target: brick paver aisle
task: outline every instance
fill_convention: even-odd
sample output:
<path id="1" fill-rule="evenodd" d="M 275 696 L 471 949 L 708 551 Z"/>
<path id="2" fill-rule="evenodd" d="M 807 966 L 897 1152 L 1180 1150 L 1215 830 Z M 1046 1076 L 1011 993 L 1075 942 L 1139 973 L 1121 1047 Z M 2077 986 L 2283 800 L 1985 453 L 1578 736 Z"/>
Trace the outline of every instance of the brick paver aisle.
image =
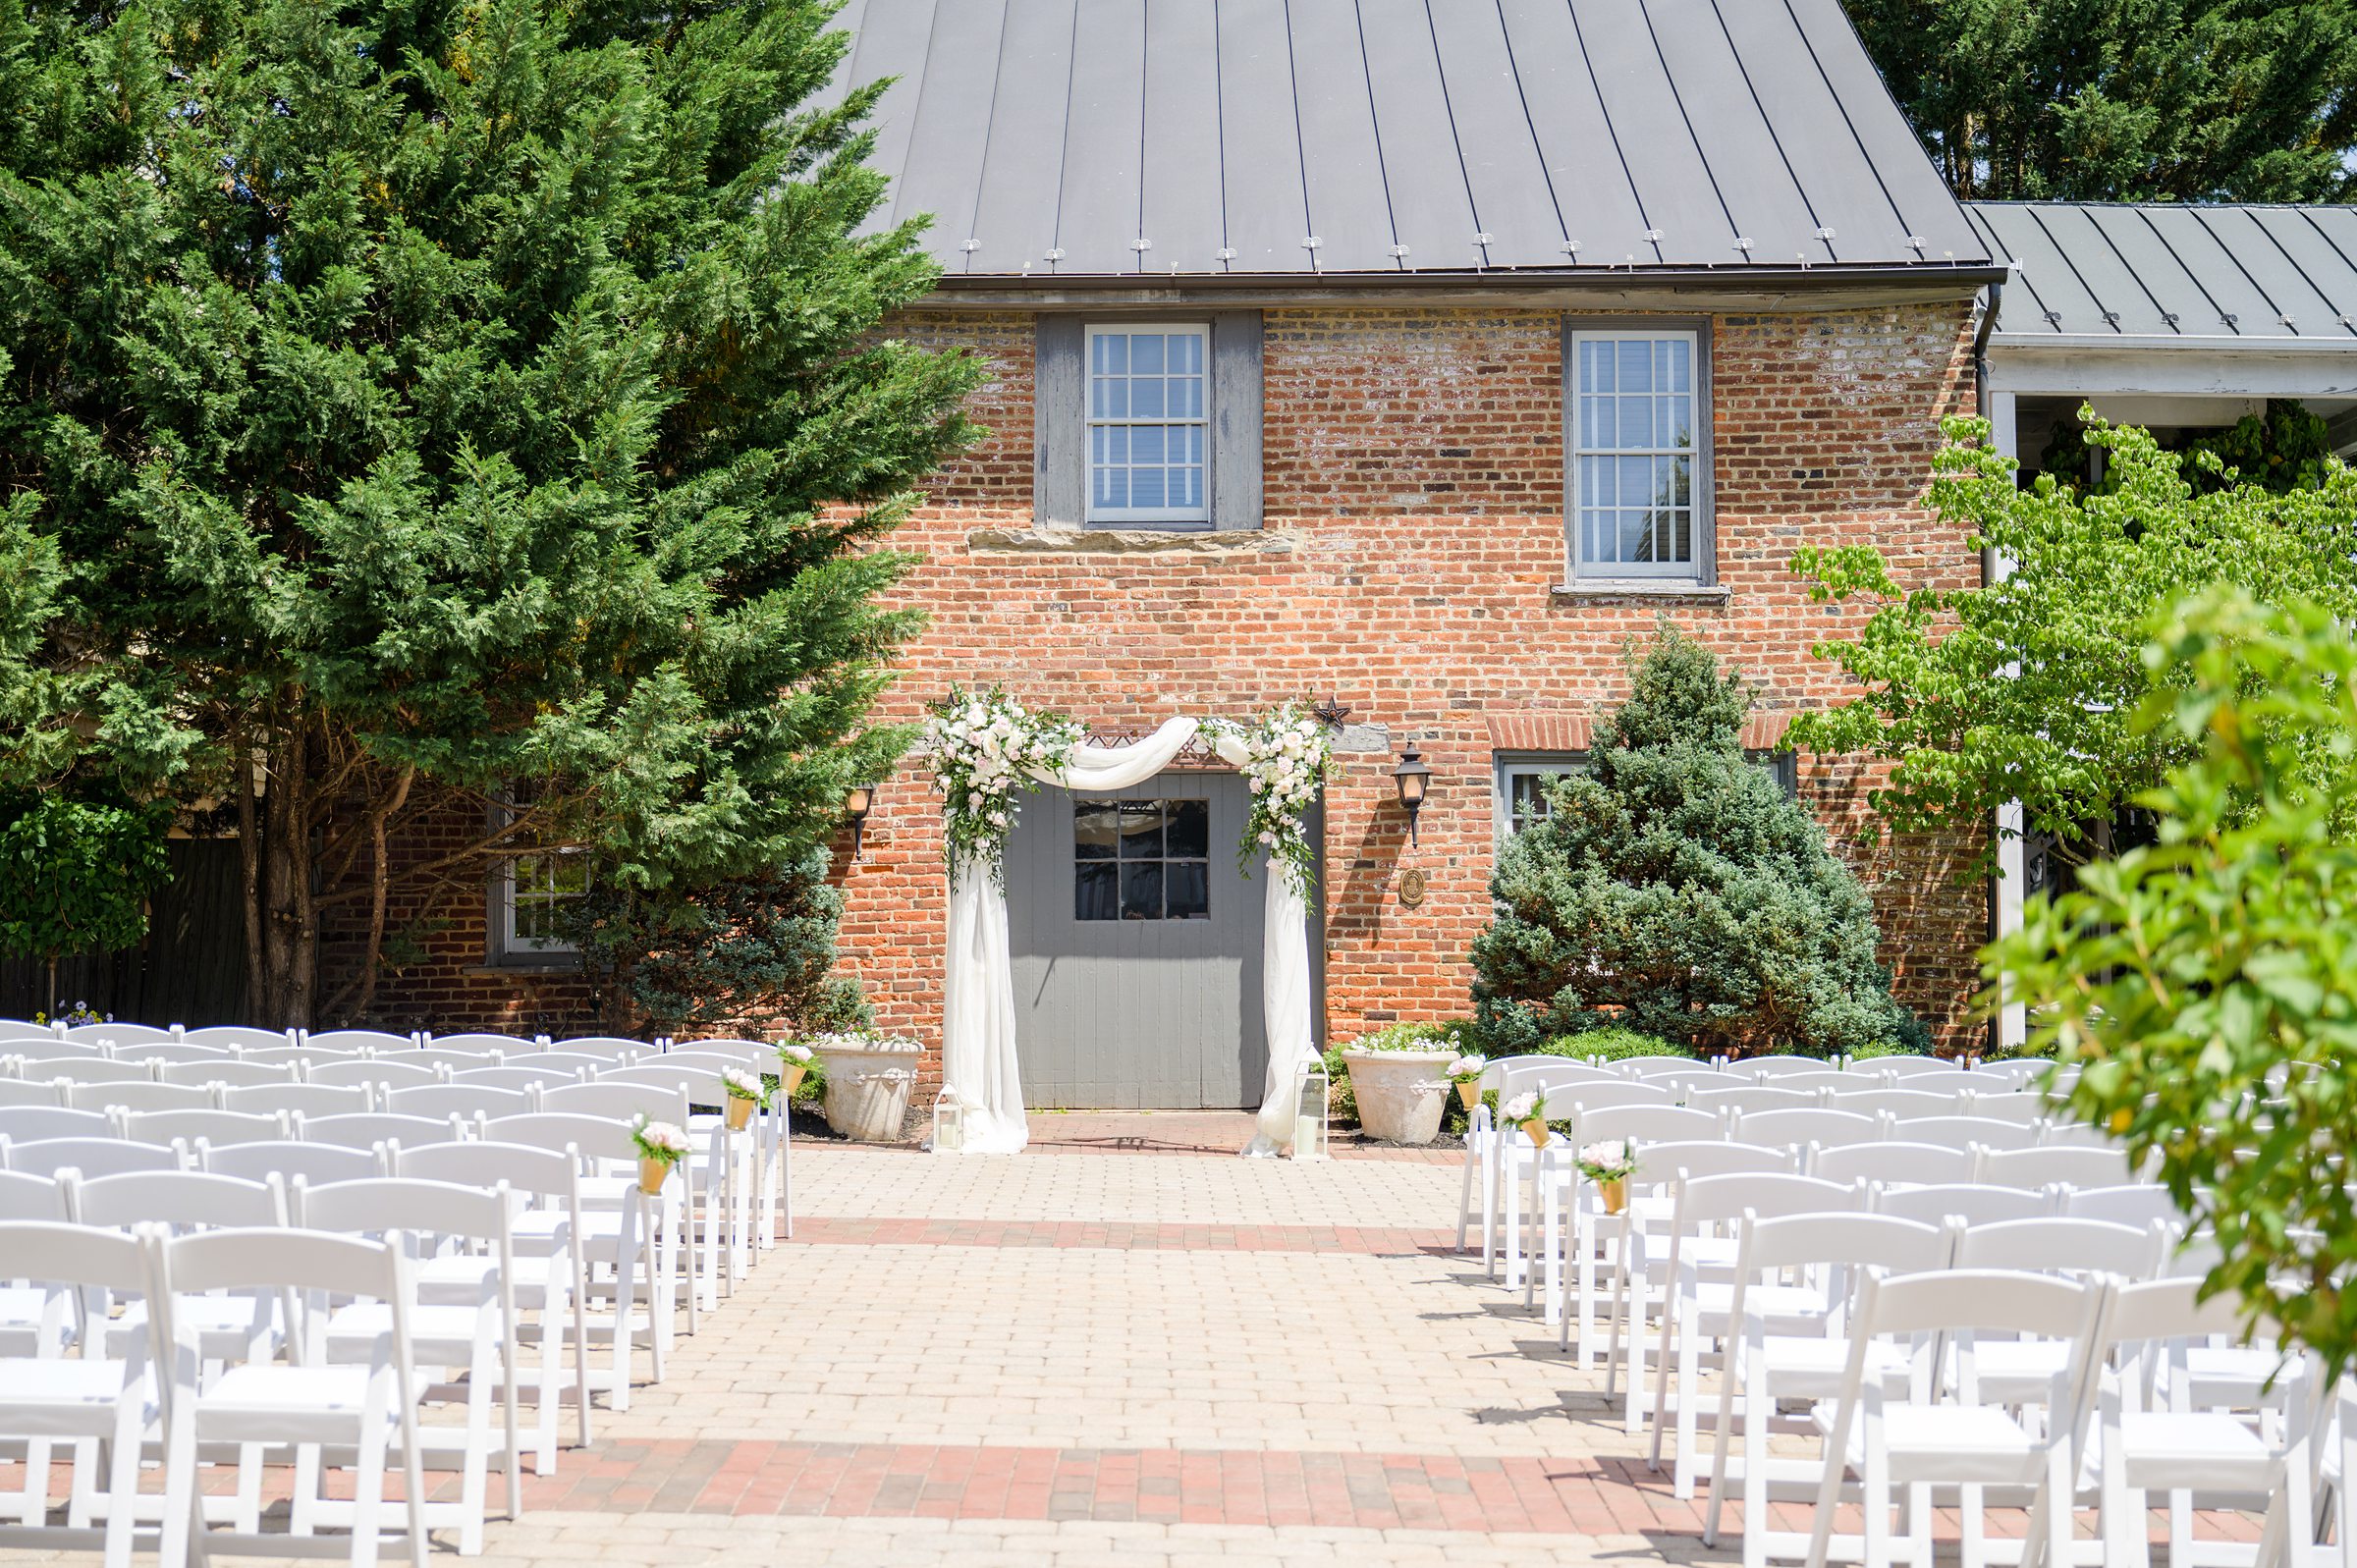
<path id="1" fill-rule="evenodd" d="M 678 1347 L 663 1386 L 639 1388 L 629 1413 L 602 1415 L 594 1448 L 563 1453 L 555 1476 L 527 1479 L 525 1519 L 489 1525 L 486 1568 L 531 1564 L 881 1568 L 1173 1568 L 1193 1563 L 1512 1564 L 1732 1560 L 1701 1548 L 1698 1505 L 1675 1502 L 1606 1411 L 1600 1376 L 1577 1373 L 1554 1353 L 1554 1335 L 1453 1250 L 1454 1163 L 1429 1159 L 1345 1159 L 1322 1165 L 1052 1145 L 1015 1159 L 952 1160 L 804 1142 L 795 1153 L 797 1234 Z"/>

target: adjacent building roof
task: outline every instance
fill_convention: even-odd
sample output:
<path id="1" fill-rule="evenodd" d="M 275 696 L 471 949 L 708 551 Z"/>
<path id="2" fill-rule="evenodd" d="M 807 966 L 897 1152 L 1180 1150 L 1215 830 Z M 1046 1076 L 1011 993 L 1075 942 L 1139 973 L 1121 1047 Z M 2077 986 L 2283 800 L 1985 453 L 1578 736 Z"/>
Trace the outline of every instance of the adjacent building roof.
<path id="1" fill-rule="evenodd" d="M 1909 131 L 1835 0 L 848 0 L 838 20 L 856 39 L 834 87 L 896 77 L 880 105 L 875 162 L 894 181 L 884 223 L 933 213 L 929 245 L 951 274 L 1049 280 L 1146 275 L 1458 274 L 1508 269 L 1643 272 L 1988 267 L 1989 253 Z"/>
<path id="2" fill-rule="evenodd" d="M 1997 335 L 2025 345 L 2071 338 L 2121 344 L 2237 344 L 2251 348 L 2357 345 L 2357 209 L 2334 206 L 2222 206 L 1985 202 L 1969 204 L 1969 217 L 1997 257 L 2010 262 L 2013 272 L 2001 304 Z"/>

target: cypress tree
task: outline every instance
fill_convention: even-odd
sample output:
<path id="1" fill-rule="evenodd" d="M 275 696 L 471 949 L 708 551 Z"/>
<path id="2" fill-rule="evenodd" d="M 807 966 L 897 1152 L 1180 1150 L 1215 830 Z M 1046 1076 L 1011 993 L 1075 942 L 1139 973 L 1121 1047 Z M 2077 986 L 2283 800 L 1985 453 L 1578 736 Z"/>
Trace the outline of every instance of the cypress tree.
<path id="1" fill-rule="evenodd" d="M 1587 770 L 1553 783 L 1546 817 L 1511 839 L 1491 883 L 1499 913 L 1473 945 L 1477 1018 L 1499 1050 L 1531 1051 L 1554 1037 L 1621 1024 L 1705 1054 L 1796 1050 L 1822 1055 L 1890 1040 L 1928 1049 L 1928 1031 L 1891 998 L 1888 972 L 1875 961 L 1877 932 L 1869 897 L 1805 807 L 1745 756 L 1740 737 L 1751 701 L 1737 674 L 1722 674 L 1709 650 L 1668 627 L 1640 654 L 1631 648 L 1632 693 L 1599 728 Z"/>
<path id="2" fill-rule="evenodd" d="M 958 410 L 975 367 L 891 340 L 879 325 L 932 284 L 912 224 L 865 232 L 883 182 L 861 164 L 876 85 L 824 93 L 847 49 L 823 0 L 641 7 L 522 0 L 0 0 L 0 785 L 100 781 L 235 822 L 245 850 L 250 998 L 272 1026 L 368 1009 L 391 892 L 411 883 L 475 900 L 498 858 L 534 849 L 578 849 L 621 886 L 694 887 L 788 866 L 831 829 L 847 783 L 881 770 L 902 745 L 866 719 L 911 618 L 877 607 L 905 561 L 880 544 L 910 503 L 910 484 L 970 435 Z M 407 863 L 387 847 L 430 811 L 481 825 L 470 839 Z M 356 967 L 322 997 L 322 924 L 366 933 Z"/>

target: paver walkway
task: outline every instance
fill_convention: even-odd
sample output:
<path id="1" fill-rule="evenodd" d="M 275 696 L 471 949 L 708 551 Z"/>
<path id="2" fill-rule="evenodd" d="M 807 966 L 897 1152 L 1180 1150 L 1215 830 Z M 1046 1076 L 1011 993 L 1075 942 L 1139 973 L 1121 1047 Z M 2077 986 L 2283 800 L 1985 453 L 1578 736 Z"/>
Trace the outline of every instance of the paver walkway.
<path id="1" fill-rule="evenodd" d="M 1119 1127 L 1012 1159 L 951 1160 L 803 1141 L 795 1153 L 796 1233 L 674 1354 L 668 1380 L 600 1422 L 595 1448 L 564 1453 L 555 1476 L 527 1480 L 525 1518 L 489 1526 L 486 1568 L 562 1563 L 685 1568 L 707 1562 L 873 1568 L 1174 1568 L 1192 1563 L 1511 1564 L 1733 1560 L 1701 1547 L 1697 1506 L 1674 1501 L 1608 1413 L 1600 1379 L 1555 1357 L 1553 1336 L 1453 1250 L 1456 1158 L 1344 1158 L 1322 1165 L 1233 1159 L 1219 1127 L 1186 1136 L 1202 1153 L 1111 1153 Z"/>

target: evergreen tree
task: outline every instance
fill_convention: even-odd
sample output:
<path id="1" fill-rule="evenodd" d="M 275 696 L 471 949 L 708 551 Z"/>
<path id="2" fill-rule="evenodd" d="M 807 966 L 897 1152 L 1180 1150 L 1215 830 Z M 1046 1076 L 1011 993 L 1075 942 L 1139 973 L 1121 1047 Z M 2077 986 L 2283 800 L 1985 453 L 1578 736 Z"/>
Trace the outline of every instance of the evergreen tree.
<path id="1" fill-rule="evenodd" d="M 2346 0 L 1846 0 L 1848 14 L 1898 102 L 1958 196 L 1993 199 L 2339 201 L 2352 193 L 2351 152 L 2357 143 L 2357 9 Z"/>
<path id="2" fill-rule="evenodd" d="M 1823 1055 L 1894 1039 L 1926 1047 L 1929 1033 L 1890 997 L 1888 972 L 1875 962 L 1877 933 L 1870 900 L 1805 808 L 1744 755 L 1740 733 L 1751 702 L 1737 674 L 1722 674 L 1709 650 L 1668 627 L 1641 656 L 1631 649 L 1632 694 L 1599 728 L 1588 770 L 1553 784 L 1546 817 L 1510 840 L 1491 885 L 1500 911 L 1472 947 L 1478 1020 L 1499 1049 L 1528 1051 L 1556 1036 L 1621 1024 L 1704 1053 L 1796 1050 Z"/>
<path id="3" fill-rule="evenodd" d="M 831 830 L 845 786 L 897 756 L 903 737 L 864 729 L 890 656 L 913 622 L 875 604 L 905 563 L 878 544 L 909 505 L 908 486 L 970 435 L 958 410 L 975 367 L 882 336 L 879 323 L 931 287 L 912 225 L 862 235 L 883 184 L 861 161 L 877 85 L 819 96 L 847 50 L 824 0 L 741 0 L 665 8 L 467 0 L 322 7 L 303 0 L 0 0 L 0 784 L 98 780 L 236 820 L 245 849 L 250 998 L 273 1026 L 368 1008 L 391 891 L 406 877 L 466 899 L 501 855 L 576 847 L 624 887 L 701 886 L 785 865 Z M 480 835 L 409 864 L 387 850 L 421 814 L 459 810 Z M 321 1004 L 320 937 L 325 920 L 367 934 L 362 961 Z"/>

